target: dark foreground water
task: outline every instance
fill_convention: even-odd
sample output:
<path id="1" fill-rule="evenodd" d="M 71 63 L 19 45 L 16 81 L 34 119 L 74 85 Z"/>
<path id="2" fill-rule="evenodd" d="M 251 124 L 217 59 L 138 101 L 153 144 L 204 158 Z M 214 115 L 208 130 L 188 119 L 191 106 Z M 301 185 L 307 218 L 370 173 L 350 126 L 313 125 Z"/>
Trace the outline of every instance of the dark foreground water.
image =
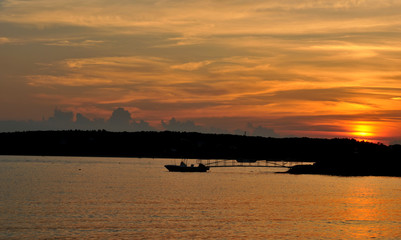
<path id="1" fill-rule="evenodd" d="M 162 165 L 174 163 L 174 160 L 157 159 L 97 158 L 67 157 L 32 157 L 0 156 L 0 239 L 7 239 L 365 239 L 369 238 L 388 239 L 401 239 L 401 178 L 381 177 L 345 177 L 275 174 L 268 168 L 214 168 L 208 173 L 169 173 Z"/>

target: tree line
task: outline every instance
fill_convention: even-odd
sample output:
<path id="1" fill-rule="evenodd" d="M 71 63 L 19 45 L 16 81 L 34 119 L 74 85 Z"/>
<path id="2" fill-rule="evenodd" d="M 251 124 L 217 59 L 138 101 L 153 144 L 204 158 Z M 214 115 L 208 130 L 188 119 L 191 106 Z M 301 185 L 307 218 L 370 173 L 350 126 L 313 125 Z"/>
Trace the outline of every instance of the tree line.
<path id="1" fill-rule="evenodd" d="M 327 139 L 311 138 L 273 138 L 233 135 L 229 134 L 210 134 L 190 132 L 173 132 L 169 131 L 159 132 L 152 131 L 146 132 L 113 132 L 102 130 L 91 131 L 72 130 L 68 131 L 36 131 L 0 133 L 0 155 L 44 155 L 67 156 L 104 156 L 127 157 L 172 158 L 226 159 L 240 159 L 274 160 L 297 161 L 325 162 L 360 161 L 393 161 L 400 159 L 401 153 L 400 145 L 394 145 L 390 146 L 344 138 Z"/>

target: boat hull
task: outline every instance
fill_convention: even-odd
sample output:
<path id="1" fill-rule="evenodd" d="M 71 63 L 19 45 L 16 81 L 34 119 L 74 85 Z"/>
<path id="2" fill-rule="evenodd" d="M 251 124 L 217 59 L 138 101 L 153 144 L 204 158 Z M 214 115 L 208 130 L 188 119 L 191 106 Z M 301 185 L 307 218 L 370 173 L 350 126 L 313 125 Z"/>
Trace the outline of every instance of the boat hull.
<path id="1" fill-rule="evenodd" d="M 169 165 L 165 165 L 166 168 L 171 172 L 205 172 L 209 170 L 209 167 L 205 166 L 191 167 L 185 166 Z"/>

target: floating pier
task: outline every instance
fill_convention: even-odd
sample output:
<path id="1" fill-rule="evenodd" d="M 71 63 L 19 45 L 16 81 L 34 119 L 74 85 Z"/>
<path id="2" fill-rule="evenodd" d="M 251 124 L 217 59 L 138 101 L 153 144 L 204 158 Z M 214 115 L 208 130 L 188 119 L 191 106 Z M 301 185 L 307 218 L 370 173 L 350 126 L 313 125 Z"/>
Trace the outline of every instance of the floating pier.
<path id="1" fill-rule="evenodd" d="M 314 163 L 312 162 L 302 162 L 286 161 L 270 160 L 238 159 L 239 160 L 231 159 L 226 160 L 224 159 L 215 160 L 213 159 L 197 159 L 196 161 L 198 164 L 201 163 L 209 167 L 261 167 L 284 168 L 290 168 L 297 165 L 311 165 Z"/>

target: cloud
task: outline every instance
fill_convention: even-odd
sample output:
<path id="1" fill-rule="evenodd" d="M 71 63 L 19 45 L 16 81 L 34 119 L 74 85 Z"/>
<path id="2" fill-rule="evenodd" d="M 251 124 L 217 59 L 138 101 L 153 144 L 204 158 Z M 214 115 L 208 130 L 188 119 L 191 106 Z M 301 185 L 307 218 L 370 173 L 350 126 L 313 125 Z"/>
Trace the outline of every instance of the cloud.
<path id="1" fill-rule="evenodd" d="M 97 104 L 105 106 L 122 105 L 138 109 L 141 114 L 151 114 L 153 119 L 157 118 L 162 119 L 173 116 L 187 118 L 211 117 L 224 115 L 229 117 L 245 115 L 252 117 L 271 117 L 309 114 L 314 115 L 340 113 L 346 111 L 362 114 L 368 111 L 373 111 L 379 108 L 394 108 L 391 98 L 401 93 L 399 89 L 392 87 L 381 87 L 359 86 L 337 87 L 340 82 L 332 81 L 321 86 L 315 83 L 323 81 L 290 69 L 286 72 L 281 74 L 275 65 L 259 69 L 273 59 L 261 57 L 243 57 L 215 58 L 212 64 L 203 65 L 202 72 L 196 73 L 175 69 L 170 66 L 179 66 L 175 60 L 157 57 L 128 56 L 130 57 L 104 57 L 94 58 L 68 59 L 51 66 L 59 68 L 58 75 L 48 76 L 37 75 L 27 77 L 30 85 L 36 87 L 62 90 L 65 94 L 67 90 L 71 94 L 58 100 L 59 104 L 77 103 L 77 105 L 92 104 Z M 214 71 L 220 67 L 232 70 L 219 74 Z M 356 80 L 349 79 L 348 84 Z M 284 85 L 282 78 L 288 83 Z M 79 89 L 79 94 L 73 89 Z M 62 71 L 67 74 L 61 76 Z"/>
<path id="2" fill-rule="evenodd" d="M 238 33 L 256 34 L 262 31 L 270 33 L 285 32 L 323 31 L 327 32 L 336 29 L 352 29 L 352 26 L 367 27 L 376 27 L 383 23 L 383 17 L 388 22 L 399 14 L 393 9 L 399 9 L 400 4 L 390 0 L 378 1 L 337 1 L 333 2 L 309 0 L 299 1 L 241 1 L 222 2 L 210 1 L 159 1 L 155 2 L 131 1 L 120 1 L 116 3 L 108 1 L 88 1 L 84 4 L 76 0 L 65 2 L 56 2 L 47 0 L 31 1 L 14 1 L 5 2 L 7 12 L 1 15 L 0 20 L 25 24 L 32 24 L 40 26 L 66 25 L 85 26 L 96 28 L 135 28 L 148 32 L 163 31 L 179 32 L 183 36 L 199 36 Z M 299 21 L 287 21 L 295 18 Z M 362 15 L 367 11 L 369 15 Z M 393 20 L 394 24 L 398 21 Z"/>
<path id="3" fill-rule="evenodd" d="M 163 129 L 168 131 L 189 132 L 210 133 L 228 134 L 230 131 L 226 129 L 216 127 L 212 126 L 205 126 L 197 125 L 194 121 L 190 120 L 184 121 L 180 121 L 176 120 L 173 116 L 168 122 L 164 122 L 163 119 L 161 122 Z"/>
<path id="4" fill-rule="evenodd" d="M 155 67 L 165 65 L 164 59 L 157 57 L 135 56 L 129 56 L 127 57 L 108 57 L 88 58 L 84 58 L 68 59 L 61 63 L 67 66 L 72 69 L 80 68 L 97 69 L 98 67 L 102 67 L 113 68 L 113 70 L 130 68 L 138 70 L 147 71 L 149 67 Z"/>
<path id="5" fill-rule="evenodd" d="M 122 108 L 118 108 L 113 111 L 112 115 L 108 121 L 108 123 L 112 124 L 113 125 L 120 125 L 125 127 L 126 124 L 128 126 L 132 120 L 130 113 L 126 110 Z"/>
<path id="6" fill-rule="evenodd" d="M 149 107 L 163 105 L 196 107 L 202 105 L 209 105 L 224 104 L 231 100 L 236 92 L 252 91 L 260 88 L 255 81 L 251 82 L 245 82 L 241 79 L 225 79 L 232 76 L 216 76 L 211 79 L 206 79 L 200 74 L 195 75 L 172 68 L 171 66 L 177 66 L 172 59 L 167 59 L 151 57 L 133 56 L 129 57 L 114 57 L 69 59 L 43 67 L 51 69 L 57 74 L 51 75 L 32 75 L 26 77 L 28 84 L 38 88 L 56 88 L 64 91 L 68 88 L 79 88 L 86 91 L 97 92 L 97 97 L 92 101 L 105 104 L 118 103 L 134 103 Z M 216 64 L 233 64 L 237 65 L 244 63 L 251 66 L 259 64 L 260 59 L 245 58 L 215 59 Z M 210 70 L 208 66 L 210 61 L 203 61 L 206 73 Z M 226 85 L 232 82 L 233 86 L 228 89 Z M 85 96 L 93 96 L 93 93 L 86 93 Z M 250 69 L 246 69 L 246 74 L 250 73 Z M 242 71 L 237 69 L 236 74 Z"/>
<path id="7" fill-rule="evenodd" d="M 252 136 L 270 137 L 279 137 L 279 136 L 273 129 L 269 128 L 268 128 L 261 126 L 254 127 L 252 123 L 248 123 L 248 128 L 251 129 L 252 133 L 251 132 Z"/>
<path id="8" fill-rule="evenodd" d="M 28 84 L 32 86 L 37 86 L 35 87 L 42 86 L 48 87 L 57 86 L 61 86 L 59 85 L 66 86 L 76 87 L 79 86 L 97 86 L 108 85 L 112 84 L 112 81 L 108 79 L 97 78 L 91 77 L 91 78 L 83 76 L 81 76 L 77 74 L 70 74 L 72 75 L 63 76 L 41 75 L 27 76 L 26 79 L 28 80 Z"/>
<path id="9" fill-rule="evenodd" d="M 344 87 L 322 88 L 307 88 L 307 86 L 303 89 L 289 89 L 272 91 L 257 93 L 248 94 L 238 97 L 235 101 L 243 104 L 247 103 L 255 105 L 263 105 L 275 103 L 278 104 L 288 102 L 305 101 L 317 102 L 321 103 L 328 102 L 340 103 L 345 102 L 370 105 L 371 103 L 358 99 L 368 98 L 373 96 L 377 98 L 379 94 L 369 93 L 366 88 L 360 87 Z"/>
<path id="10" fill-rule="evenodd" d="M 91 120 L 83 115 L 79 113 L 77 113 L 76 116 L 76 124 L 79 126 L 89 126 L 91 124 Z"/>
<path id="11" fill-rule="evenodd" d="M 104 41 L 100 40 L 81 40 L 77 41 L 63 40 L 59 40 L 54 42 L 45 43 L 45 45 L 54 46 L 74 47 L 93 47 L 100 44 L 104 43 Z"/>
<path id="12" fill-rule="evenodd" d="M 155 131 L 155 128 L 153 127 L 147 122 L 143 120 L 137 120 L 133 119 L 128 111 L 123 108 L 118 108 L 113 111 L 111 117 L 107 121 L 99 118 L 92 120 L 79 113 L 75 114 L 75 122 L 74 119 L 74 113 L 70 111 L 64 111 L 56 108 L 53 115 L 47 119 L 42 119 L 42 121 L 0 121 L 0 132 L 24 131 L 41 130 L 69 130 L 73 129 L 88 130 L 92 130 L 103 129 L 111 131 Z"/>
<path id="13" fill-rule="evenodd" d="M 202 61 L 200 62 L 192 62 L 176 65 L 171 66 L 172 69 L 177 69 L 181 70 L 192 71 L 197 70 L 214 62 L 210 61 Z"/>
<path id="14" fill-rule="evenodd" d="M 132 83 L 138 81 L 142 83 L 149 79 L 158 81 L 160 75 L 164 73 L 168 66 L 162 59 L 149 57 L 115 57 L 93 58 L 69 59 L 48 65 L 48 69 L 58 69 L 57 74 L 51 75 L 35 75 L 27 76 L 28 84 L 35 86 L 91 86 L 95 85 L 103 87 L 109 85 L 122 85 Z M 154 70 L 156 74 L 148 74 Z"/>
<path id="15" fill-rule="evenodd" d="M 64 112 L 58 109 L 55 109 L 54 114 L 54 116 L 49 118 L 48 121 L 51 123 L 64 124 L 68 124 L 73 122 L 73 113 L 71 112 Z"/>
<path id="16" fill-rule="evenodd" d="M 8 38 L 4 37 L 0 37 L 0 44 L 5 44 L 10 42 L 12 41 Z"/>
<path id="17" fill-rule="evenodd" d="M 194 125 L 196 124 L 192 121 L 188 121 L 182 122 L 178 121 L 174 118 L 171 118 L 166 124 L 163 120 L 161 123 L 164 129 L 165 129 L 169 131 L 190 132 L 205 132 L 205 130 L 202 126 Z"/>

